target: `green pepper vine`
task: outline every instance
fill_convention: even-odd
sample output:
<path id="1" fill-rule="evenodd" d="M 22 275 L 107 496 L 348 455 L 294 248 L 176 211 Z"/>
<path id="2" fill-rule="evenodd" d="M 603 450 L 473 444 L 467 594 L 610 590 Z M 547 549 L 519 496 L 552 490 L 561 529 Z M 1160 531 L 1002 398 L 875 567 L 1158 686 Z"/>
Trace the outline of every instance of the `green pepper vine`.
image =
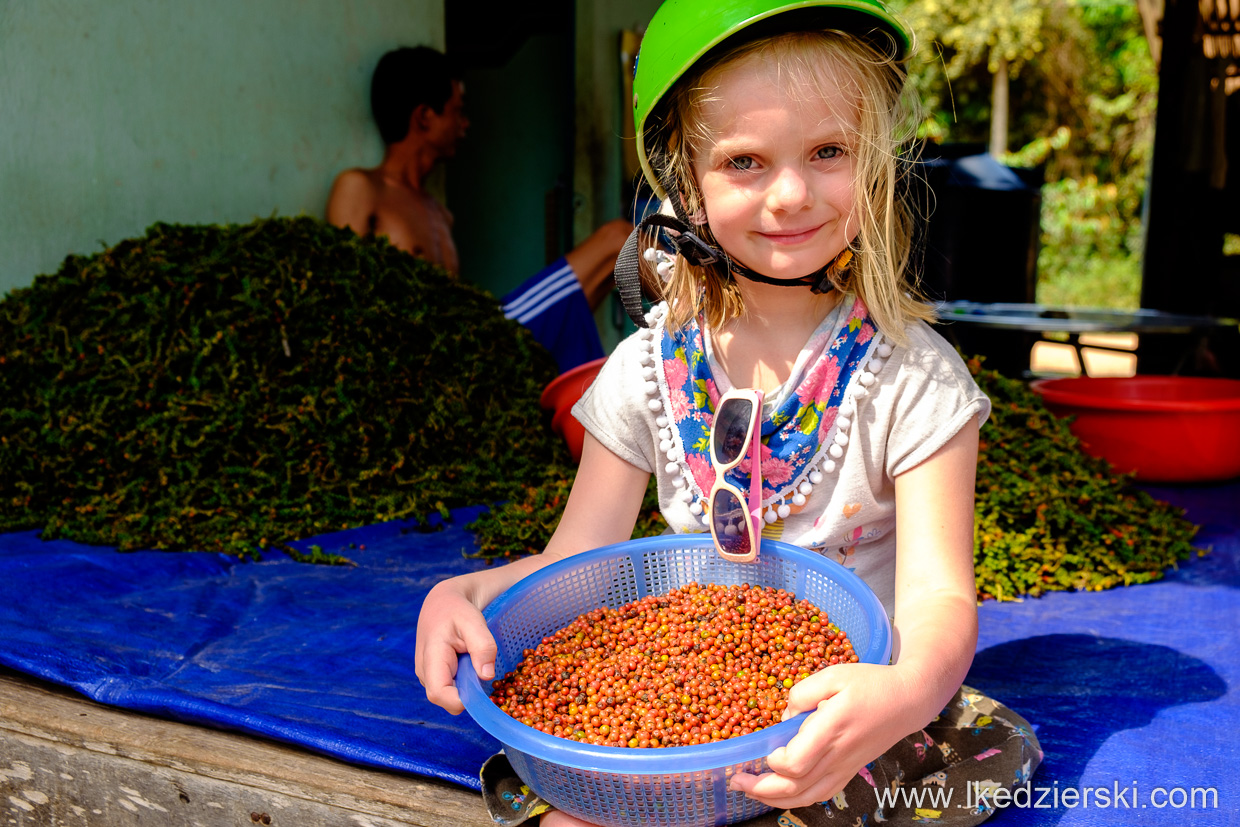
<path id="1" fill-rule="evenodd" d="M 494 297 L 390 246 L 307 218 L 262 220 L 239 227 L 154 225 L 146 234 L 87 257 L 70 256 L 59 270 L 5 296 L 0 309 L 0 532 L 39 528 L 45 536 L 130 549 L 209 550 L 245 556 L 328 531 L 400 518 L 420 518 L 467 504 L 505 499 L 550 463 L 566 461 L 567 451 L 547 433 L 538 395 L 555 373 L 554 362 L 522 326 L 503 318 Z"/>

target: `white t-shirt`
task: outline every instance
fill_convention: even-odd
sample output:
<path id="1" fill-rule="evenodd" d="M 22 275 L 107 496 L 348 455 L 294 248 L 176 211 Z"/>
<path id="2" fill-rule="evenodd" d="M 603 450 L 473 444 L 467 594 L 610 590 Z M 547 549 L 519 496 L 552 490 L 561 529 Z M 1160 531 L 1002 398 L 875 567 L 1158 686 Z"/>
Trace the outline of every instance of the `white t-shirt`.
<path id="1" fill-rule="evenodd" d="M 973 418 L 983 424 L 991 407 L 956 351 L 924 322 L 908 326 L 906 346 L 893 346 L 877 334 L 865 344 L 865 357 L 845 388 L 838 412 L 843 424 L 831 428 L 812 467 L 791 480 L 764 503 L 788 505 L 792 513 L 765 527 L 763 538 L 784 541 L 823 553 L 855 572 L 875 591 L 890 616 L 893 612 L 895 560 L 895 477 L 929 458 Z M 692 502 L 709 495 L 709 469 L 693 473 L 682 446 L 669 444 L 666 414 L 672 403 L 660 355 L 665 308 L 656 308 L 653 331 L 639 331 L 620 343 L 601 369 L 600 374 L 573 409 L 573 414 L 594 437 L 624 461 L 656 475 L 661 512 L 676 533 L 708 531 L 700 514 L 693 513 Z M 824 319 L 799 356 L 788 382 L 768 395 L 764 410 L 767 416 L 797 390 L 798 378 L 808 375 L 826 355 L 824 347 L 843 335 L 855 310 L 850 298 Z M 710 336 L 702 332 L 707 367 L 720 395 L 733 387 L 710 351 Z M 808 480 L 809 470 L 817 481 L 801 507 L 791 500 Z"/>

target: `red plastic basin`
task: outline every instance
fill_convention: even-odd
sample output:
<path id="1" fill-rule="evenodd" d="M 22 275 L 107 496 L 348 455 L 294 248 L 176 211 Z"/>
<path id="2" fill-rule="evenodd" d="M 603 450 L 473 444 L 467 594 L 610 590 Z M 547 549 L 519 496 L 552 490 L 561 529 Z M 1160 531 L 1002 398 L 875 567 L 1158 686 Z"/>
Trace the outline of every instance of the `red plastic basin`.
<path id="1" fill-rule="evenodd" d="M 574 461 L 579 463 L 583 446 L 585 429 L 571 414 L 571 408 L 581 397 L 596 377 L 606 359 L 604 357 L 578 366 L 560 375 L 546 386 L 540 397 L 540 406 L 553 412 L 551 425 L 553 432 L 564 437 Z"/>
<path id="2" fill-rule="evenodd" d="M 1240 475 L 1240 381 L 1230 379 L 1162 376 L 1137 376 L 1122 378 L 1083 377 L 1035 380 L 1031 385 L 1055 415 L 1076 417 L 1069 427 L 1089 454 L 1107 459 L 1119 472 L 1135 472 L 1137 479 L 1150 482 L 1195 482 L 1227 480 Z"/>

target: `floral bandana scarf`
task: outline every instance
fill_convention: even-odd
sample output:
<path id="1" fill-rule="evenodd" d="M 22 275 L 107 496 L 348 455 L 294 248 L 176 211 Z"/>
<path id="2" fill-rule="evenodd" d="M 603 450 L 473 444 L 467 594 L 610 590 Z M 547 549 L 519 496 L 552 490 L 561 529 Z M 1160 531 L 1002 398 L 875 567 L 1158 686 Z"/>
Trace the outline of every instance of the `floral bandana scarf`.
<path id="1" fill-rule="evenodd" d="M 876 340 L 875 328 L 861 299 L 855 300 L 845 322 L 829 345 L 823 341 L 831 331 L 819 332 L 806 347 L 819 355 L 802 368 L 802 376 L 789 378 L 796 388 L 761 425 L 762 498 L 764 506 L 791 495 L 839 438 L 832 430 L 850 385 L 863 373 L 862 365 Z M 711 489 L 716 475 L 710 461 L 709 437 L 716 405 L 720 395 L 710 371 L 699 323 L 695 319 L 678 331 L 661 328 L 659 383 L 668 424 L 683 452 L 686 475 L 699 495 Z M 749 458 L 727 474 L 728 480 L 744 491 L 749 487 Z"/>

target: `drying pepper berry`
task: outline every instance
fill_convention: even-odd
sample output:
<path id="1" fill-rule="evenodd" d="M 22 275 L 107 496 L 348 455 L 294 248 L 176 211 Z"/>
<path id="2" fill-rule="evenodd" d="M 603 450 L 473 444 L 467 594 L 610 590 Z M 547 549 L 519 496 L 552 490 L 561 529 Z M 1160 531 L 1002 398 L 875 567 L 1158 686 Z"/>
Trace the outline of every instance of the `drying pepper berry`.
<path id="1" fill-rule="evenodd" d="M 492 685 L 492 700 L 513 718 L 549 734 L 597 745 L 642 748 L 693 745 L 746 735 L 779 722 L 792 685 L 833 663 L 859 661 L 845 634 L 828 621 L 826 612 L 780 588 L 691 584 L 659 596 L 650 596 L 614 609 L 604 608 L 587 612 L 525 653 L 524 661 Z"/>

